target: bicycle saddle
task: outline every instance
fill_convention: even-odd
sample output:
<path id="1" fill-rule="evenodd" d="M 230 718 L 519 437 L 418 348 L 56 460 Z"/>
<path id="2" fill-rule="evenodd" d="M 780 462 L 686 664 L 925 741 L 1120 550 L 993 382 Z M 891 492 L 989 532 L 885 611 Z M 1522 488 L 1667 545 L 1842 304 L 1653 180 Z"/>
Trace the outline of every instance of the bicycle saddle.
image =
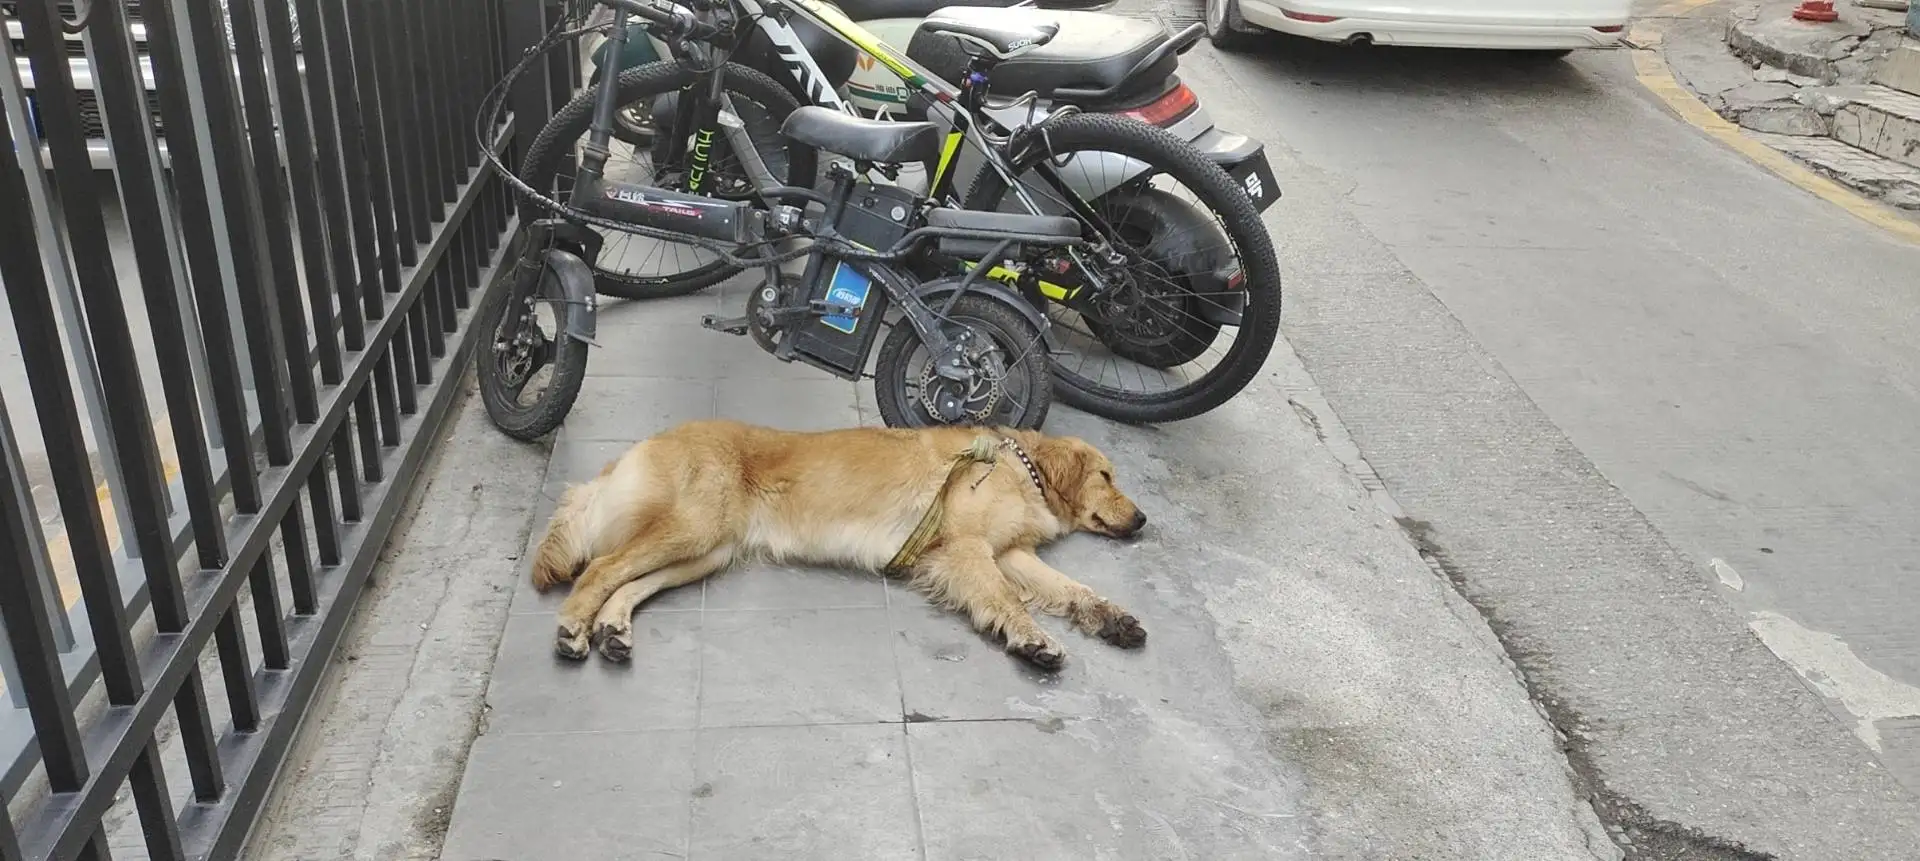
<path id="1" fill-rule="evenodd" d="M 941 139 L 937 126 L 929 122 L 898 122 L 858 118 L 830 108 L 810 105 L 797 108 L 783 123 L 782 134 L 792 140 L 828 152 L 862 161 L 886 164 L 931 162 L 940 155 Z"/>
<path id="2" fill-rule="evenodd" d="M 951 8 L 931 16 L 919 26 L 922 32 L 949 35 L 965 44 L 976 46 L 997 60 L 1006 60 L 1014 58 L 1047 44 L 1061 31 L 1059 25 L 1051 21 L 986 21 L 974 16 L 949 15 Z M 1005 12 L 995 8 L 994 12 Z"/>
<path id="3" fill-rule="evenodd" d="M 1156 95 L 1165 89 L 1161 84 L 1178 69 L 1179 55 L 1169 50 L 1147 70 L 1138 67 L 1168 43 L 1169 37 L 1158 23 L 1100 13 L 1022 8 L 986 8 L 955 6 L 941 9 L 915 32 L 905 53 L 941 78 L 957 84 L 963 79 L 969 60 L 964 45 L 954 33 L 933 31 L 934 20 L 963 23 L 971 26 L 1030 27 L 1045 23 L 1059 26 L 1059 34 L 1042 47 L 994 66 L 990 79 L 990 91 L 996 95 L 1017 96 L 1032 89 L 1046 96 L 1061 88 L 1104 89 L 1133 83 L 1118 100 L 1124 102 L 1135 88 Z"/>

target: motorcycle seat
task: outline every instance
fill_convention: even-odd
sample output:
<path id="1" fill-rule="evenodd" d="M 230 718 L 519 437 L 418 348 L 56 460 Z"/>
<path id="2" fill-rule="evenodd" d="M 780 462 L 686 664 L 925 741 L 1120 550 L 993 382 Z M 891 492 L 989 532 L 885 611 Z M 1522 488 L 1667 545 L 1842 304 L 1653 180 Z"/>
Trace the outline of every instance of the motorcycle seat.
<path id="1" fill-rule="evenodd" d="M 887 164 L 931 162 L 939 156 L 942 142 L 938 127 L 930 122 L 899 122 L 855 117 L 834 109 L 811 105 L 798 108 L 783 123 L 781 133 L 793 141 L 811 146 L 822 151 L 868 162 Z"/>
<path id="2" fill-rule="evenodd" d="M 890 19 L 922 19 L 952 5 L 951 0 L 832 0 L 834 4 L 852 21 L 862 22 Z M 1107 5 L 1114 0 L 1041 0 L 1041 7 L 1052 9 L 1075 9 Z M 966 5 L 987 8 L 1003 8 L 1013 6 L 1023 0 L 972 0 Z"/>
<path id="3" fill-rule="evenodd" d="M 919 31 L 952 36 L 962 44 L 962 48 L 972 54 L 982 52 L 1000 62 L 1019 57 L 1045 46 L 1058 34 L 1060 27 L 1051 21 L 1007 22 L 948 18 L 937 12 L 920 25 Z"/>
<path id="4" fill-rule="evenodd" d="M 908 56 L 944 80 L 958 84 L 964 80 L 970 56 L 952 29 L 955 24 L 990 27 L 1002 32 L 1049 23 L 1058 24 L 1057 34 L 1045 44 L 994 65 L 989 75 L 989 93 L 1015 97 L 1032 90 L 1048 96 L 1058 89 L 1107 90 L 1129 83 L 1144 88 L 1163 82 L 1178 66 L 1178 53 L 1169 51 L 1151 68 L 1129 81 L 1128 74 L 1171 39 L 1156 22 L 1099 13 L 1062 10 L 950 6 L 940 9 L 915 31 L 907 50 Z"/>

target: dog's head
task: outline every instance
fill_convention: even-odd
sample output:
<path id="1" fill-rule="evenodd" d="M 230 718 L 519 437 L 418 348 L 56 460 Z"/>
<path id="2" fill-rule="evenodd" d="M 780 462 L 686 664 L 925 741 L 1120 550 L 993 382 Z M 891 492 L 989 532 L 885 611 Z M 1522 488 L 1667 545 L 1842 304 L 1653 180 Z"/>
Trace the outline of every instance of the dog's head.
<path id="1" fill-rule="evenodd" d="M 1145 526 L 1146 518 L 1134 502 L 1116 486 L 1111 462 L 1100 450 L 1080 439 L 1069 437 L 1050 437 L 1042 440 L 1033 452 L 1033 458 L 1042 475 L 1049 497 L 1073 529 L 1123 539 L 1134 537 Z"/>

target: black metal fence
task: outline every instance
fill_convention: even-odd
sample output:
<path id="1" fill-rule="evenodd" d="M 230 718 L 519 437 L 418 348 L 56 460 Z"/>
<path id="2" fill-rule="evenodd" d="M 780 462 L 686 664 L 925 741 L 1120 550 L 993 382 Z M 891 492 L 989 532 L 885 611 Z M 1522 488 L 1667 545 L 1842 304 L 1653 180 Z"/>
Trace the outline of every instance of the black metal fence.
<path id="1" fill-rule="evenodd" d="M 237 856 L 345 624 L 481 338 L 467 324 L 515 223 L 509 196 L 483 169 L 472 126 L 478 104 L 517 47 L 537 35 L 543 7 L 527 0 L 2 0 L 7 33 L 0 97 L 0 278 L 18 349 L 12 376 L 0 375 L 0 623 L 0 669 L 10 703 L 0 703 L 0 791 L 11 803 L 0 829 L 0 859 Z M 489 132 L 496 147 L 513 147 L 513 121 Z"/>

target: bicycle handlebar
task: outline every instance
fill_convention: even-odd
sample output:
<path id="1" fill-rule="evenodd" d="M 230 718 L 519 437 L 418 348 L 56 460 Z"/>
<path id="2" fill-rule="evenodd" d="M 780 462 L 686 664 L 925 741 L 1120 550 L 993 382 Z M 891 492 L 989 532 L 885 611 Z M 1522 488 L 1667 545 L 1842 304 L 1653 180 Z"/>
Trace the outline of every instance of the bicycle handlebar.
<path id="1" fill-rule="evenodd" d="M 598 0 L 603 4 L 622 10 L 660 26 L 666 30 L 661 35 L 668 39 L 684 39 L 699 41 L 712 38 L 721 32 L 721 28 L 713 23 L 701 20 L 693 15 L 664 9 L 642 0 Z M 698 11 L 708 11 L 717 7 L 709 0 L 676 0 Z"/>

